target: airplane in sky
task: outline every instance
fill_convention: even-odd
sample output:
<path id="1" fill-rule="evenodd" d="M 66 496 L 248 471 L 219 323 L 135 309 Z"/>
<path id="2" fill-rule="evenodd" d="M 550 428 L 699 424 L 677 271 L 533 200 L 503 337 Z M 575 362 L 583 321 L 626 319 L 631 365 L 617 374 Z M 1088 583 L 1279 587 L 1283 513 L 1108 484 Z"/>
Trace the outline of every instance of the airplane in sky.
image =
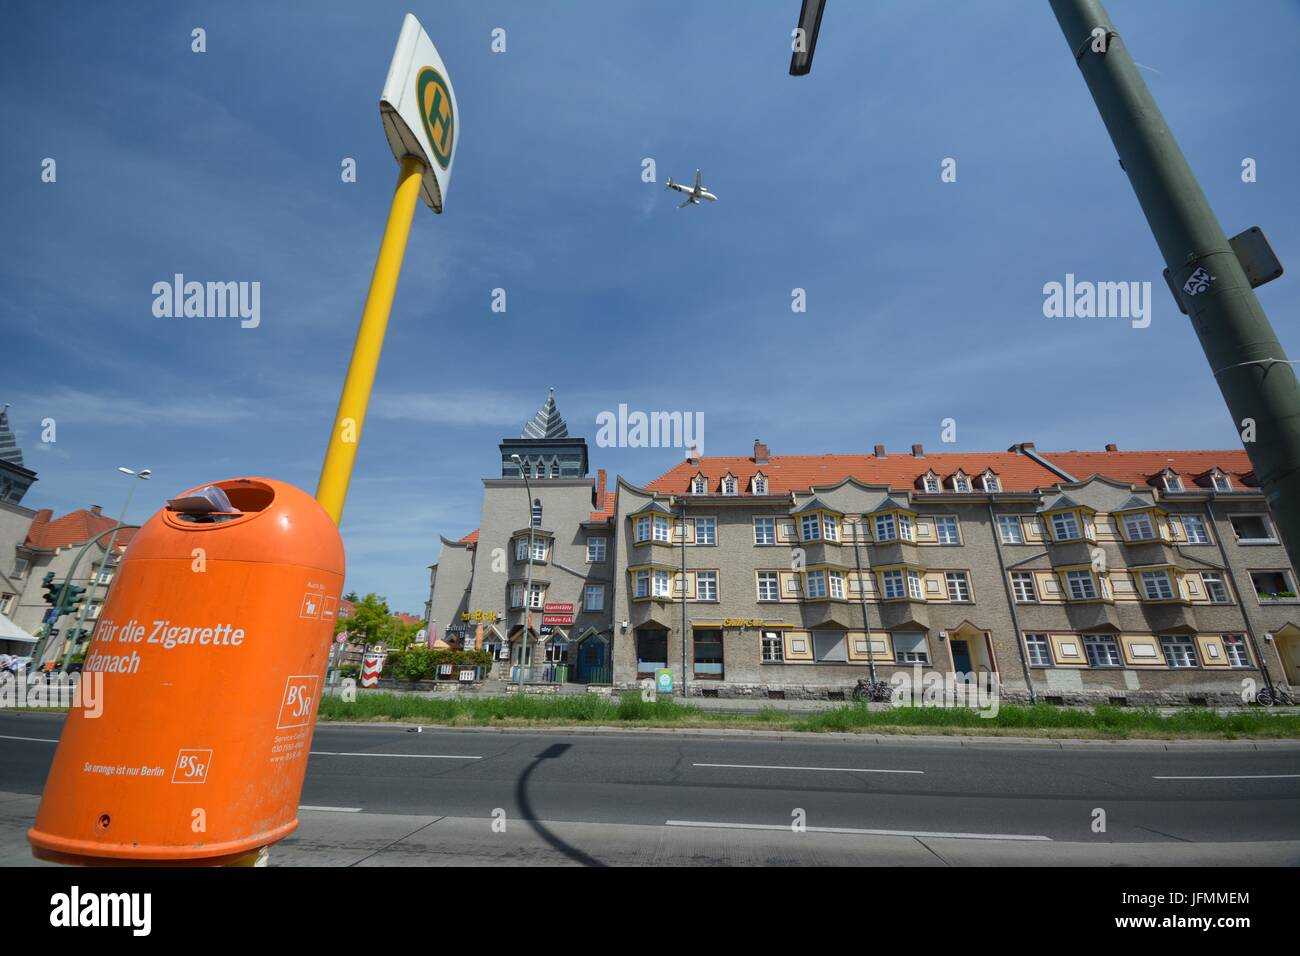
<path id="1" fill-rule="evenodd" d="M 667 181 L 666 188 L 676 190 L 686 195 L 685 201 L 680 204 L 678 208 L 683 208 L 691 204 L 699 205 L 702 198 L 711 201 L 717 201 L 718 197 L 705 189 L 702 185 L 700 169 L 696 170 L 695 184 L 693 188 L 674 182 L 670 175 Z"/>

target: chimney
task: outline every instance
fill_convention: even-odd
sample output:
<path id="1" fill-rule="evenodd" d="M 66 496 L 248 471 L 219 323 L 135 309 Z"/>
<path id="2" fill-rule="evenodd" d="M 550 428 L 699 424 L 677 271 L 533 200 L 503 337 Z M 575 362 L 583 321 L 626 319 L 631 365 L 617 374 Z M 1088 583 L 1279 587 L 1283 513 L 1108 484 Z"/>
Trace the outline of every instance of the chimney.
<path id="1" fill-rule="evenodd" d="M 92 515 L 97 516 L 101 516 L 102 512 L 102 506 L 98 505 L 93 505 L 89 510 Z"/>
<path id="2" fill-rule="evenodd" d="M 1116 443 L 1108 443 L 1105 447 L 1105 452 L 1117 452 L 1118 450 Z"/>
<path id="3" fill-rule="evenodd" d="M 40 509 L 34 517 L 32 521 L 32 526 L 48 524 L 52 519 L 53 513 L 52 509 Z"/>
<path id="4" fill-rule="evenodd" d="M 873 449 L 875 458 L 881 458 L 887 457 L 884 444 L 876 444 Z"/>
<path id="5" fill-rule="evenodd" d="M 686 459 L 689 464 L 693 465 L 697 465 L 699 461 L 698 456 L 698 452 L 696 446 L 691 446 L 687 452 Z"/>
<path id="6" fill-rule="evenodd" d="M 923 458 L 924 456 L 923 444 L 914 444 L 911 446 L 912 454 L 915 458 Z"/>
<path id="7" fill-rule="evenodd" d="M 762 443 L 757 437 L 754 442 L 754 452 L 753 456 L 755 463 L 760 465 L 769 463 L 769 447 Z"/>
<path id="8" fill-rule="evenodd" d="M 598 469 L 595 491 L 595 504 L 598 510 L 604 510 L 606 502 L 606 496 L 607 474 L 605 469 Z"/>

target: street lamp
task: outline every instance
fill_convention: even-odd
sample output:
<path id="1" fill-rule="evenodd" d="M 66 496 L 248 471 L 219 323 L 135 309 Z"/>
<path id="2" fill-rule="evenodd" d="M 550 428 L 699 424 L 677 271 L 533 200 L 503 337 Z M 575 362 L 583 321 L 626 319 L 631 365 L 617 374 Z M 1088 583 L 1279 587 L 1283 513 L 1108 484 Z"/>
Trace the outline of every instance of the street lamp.
<path id="1" fill-rule="evenodd" d="M 530 634 L 531 627 L 532 573 L 534 550 L 534 533 L 533 500 L 527 471 L 519 454 L 512 454 L 511 458 L 518 466 L 525 485 L 528 509 L 526 513 L 529 531 L 525 596 L 525 622 L 521 641 L 518 677 L 519 691 L 523 693 L 525 661 L 529 658 L 531 649 Z"/>
<path id="2" fill-rule="evenodd" d="M 110 538 L 105 558 L 100 567 L 100 574 L 109 565 L 115 553 L 115 543 L 118 532 L 125 521 L 126 514 L 136 487 L 135 481 L 131 483 L 122 512 Z M 90 605 L 93 601 L 98 587 L 98 574 L 92 573 L 85 601 L 79 611 L 75 627 L 79 636 Z M 138 472 L 124 467 L 118 467 L 118 471 L 129 477 L 147 481 L 151 476 L 151 469 L 143 469 Z M 65 672 L 70 664 L 73 647 L 69 647 L 65 641 L 64 659 L 62 668 Z M 104 603 L 111 587 L 111 583 L 106 586 Z"/>
<path id="3" fill-rule="evenodd" d="M 825 0 L 803 0 L 797 29 L 802 31 L 802 35 L 796 35 L 797 42 L 794 47 L 789 73 L 794 76 L 806 75 L 810 72 L 825 4 Z"/>

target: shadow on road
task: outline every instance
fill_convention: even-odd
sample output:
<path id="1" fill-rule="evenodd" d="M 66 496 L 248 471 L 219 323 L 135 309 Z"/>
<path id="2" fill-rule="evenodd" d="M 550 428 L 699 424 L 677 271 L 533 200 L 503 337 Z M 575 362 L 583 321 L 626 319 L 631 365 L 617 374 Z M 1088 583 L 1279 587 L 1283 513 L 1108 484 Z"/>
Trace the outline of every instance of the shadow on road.
<path id="1" fill-rule="evenodd" d="M 516 786 L 516 798 L 522 817 L 537 834 L 555 849 L 574 861 L 586 866 L 605 867 L 605 863 L 592 857 L 576 847 L 560 838 L 536 818 L 527 793 L 527 783 L 530 776 L 543 760 L 557 758 L 570 748 L 571 744 L 561 744 L 557 743 L 549 747 L 537 756 L 520 777 Z"/>

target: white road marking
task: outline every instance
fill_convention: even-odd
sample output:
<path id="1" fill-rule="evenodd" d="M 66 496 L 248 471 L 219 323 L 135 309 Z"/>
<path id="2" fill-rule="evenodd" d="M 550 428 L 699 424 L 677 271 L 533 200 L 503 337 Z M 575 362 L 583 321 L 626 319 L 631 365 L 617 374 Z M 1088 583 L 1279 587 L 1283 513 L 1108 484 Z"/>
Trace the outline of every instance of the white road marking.
<path id="1" fill-rule="evenodd" d="M 1300 778 L 1300 774 L 1259 774 L 1257 775 L 1226 775 L 1204 776 L 1153 776 L 1153 779 L 1162 780 L 1225 780 L 1248 779 L 1293 779 Z"/>
<path id="2" fill-rule="evenodd" d="M 298 810 L 338 812 L 354 813 L 361 812 L 362 808 L 349 807 L 316 806 L 310 805 L 299 805 Z"/>
<path id="3" fill-rule="evenodd" d="M 39 742 L 58 743 L 57 739 L 42 738 L 26 737 L 20 736 L 0 735 L 0 739 L 14 740 L 34 742 Z"/>
<path id="4" fill-rule="evenodd" d="M 694 763 L 693 766 L 700 767 L 746 769 L 843 772 L 858 773 L 924 774 L 924 771 L 914 770 L 850 768 L 803 766 L 779 766 L 712 763 Z"/>
<path id="5" fill-rule="evenodd" d="M 1042 835 L 1003 834 L 919 831 L 808 826 L 804 828 L 807 832 L 859 835 L 895 836 L 921 838 L 944 838 L 1052 842 L 1050 837 Z M 704 828 L 761 830 L 794 832 L 790 824 L 756 824 L 667 820 L 665 826 Z"/>
<path id="6" fill-rule="evenodd" d="M 484 759 L 480 755 L 436 755 L 414 754 L 399 754 L 375 752 L 340 752 L 310 751 L 311 755 L 345 756 L 362 757 L 382 757 L 431 759 L 472 760 Z"/>

